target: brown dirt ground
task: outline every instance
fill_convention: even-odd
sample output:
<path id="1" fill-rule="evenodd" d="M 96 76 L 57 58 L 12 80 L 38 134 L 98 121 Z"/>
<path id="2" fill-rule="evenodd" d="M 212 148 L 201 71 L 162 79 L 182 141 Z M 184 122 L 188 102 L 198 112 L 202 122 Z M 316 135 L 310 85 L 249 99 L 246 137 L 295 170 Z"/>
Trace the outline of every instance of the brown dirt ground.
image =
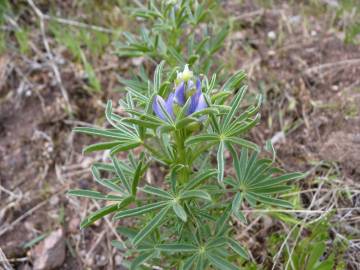
<path id="1" fill-rule="evenodd" d="M 65 103 L 51 70 L 42 56 L 36 55 L 31 60 L 41 65 L 36 69 L 15 51 L 10 51 L 0 56 L 0 184 L 2 188 L 0 192 L 0 245 L 7 257 L 17 269 L 31 269 L 30 251 L 21 246 L 42 233 L 54 230 L 61 225 L 65 228 L 67 237 L 67 254 L 65 262 L 61 269 L 85 269 L 91 265 L 91 269 L 121 269 L 115 265 L 118 259 L 109 243 L 114 237 L 107 223 L 103 220 L 84 232 L 78 229 L 79 221 L 94 205 L 87 201 L 68 198 L 64 193 L 71 187 L 94 187 L 88 168 L 92 161 L 104 159 L 102 155 L 81 156 L 81 148 L 91 141 L 88 137 L 71 134 L 71 129 L 82 122 L 93 123 L 103 123 L 104 102 L 111 97 L 115 101 L 119 96 L 111 91 L 119 86 L 115 75 L 134 67 L 132 62 L 120 61 L 110 54 L 98 60 L 98 66 L 108 66 L 109 58 L 113 66 L 100 74 L 103 92 L 99 94 L 93 94 L 86 90 L 86 82 L 76 71 L 76 66 L 64 57 L 65 62 L 58 64 L 64 86 L 68 92 L 74 116 L 65 113 Z M 295 20 L 296 9 L 283 2 L 276 8 L 262 12 L 257 12 L 262 8 L 248 0 L 243 6 L 230 1 L 224 5 L 224 10 L 234 17 L 240 16 L 234 23 L 234 30 L 227 39 L 226 51 L 222 52 L 224 59 L 234 59 L 229 62 L 230 69 L 245 68 L 249 75 L 249 82 L 253 93 L 260 91 L 267 97 L 262 112 L 262 122 L 251 134 L 252 139 L 261 144 L 279 132 L 285 131 L 285 137 L 277 141 L 278 159 L 285 169 L 306 171 L 323 160 L 336 163 L 343 181 L 360 184 L 360 46 L 343 44 L 341 32 L 328 28 L 326 22 L 315 16 L 309 16 L 310 25 L 306 29 L 301 18 Z M 284 35 L 281 41 L 269 41 L 267 36 L 270 31 Z M 266 255 L 255 250 L 260 243 L 253 243 L 257 261 L 263 261 Z M 34 35 L 34 44 L 42 51 L 42 42 Z M 158 174 L 158 169 L 154 166 L 151 173 Z M 59 46 L 55 50 L 60 52 L 64 49 Z"/>

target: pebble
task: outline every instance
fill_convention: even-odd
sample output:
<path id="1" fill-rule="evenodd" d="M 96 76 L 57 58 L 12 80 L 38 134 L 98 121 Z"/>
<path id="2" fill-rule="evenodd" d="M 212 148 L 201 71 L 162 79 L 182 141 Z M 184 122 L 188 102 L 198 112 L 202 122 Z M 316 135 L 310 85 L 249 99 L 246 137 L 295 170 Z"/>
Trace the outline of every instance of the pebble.
<path id="1" fill-rule="evenodd" d="M 62 228 L 54 231 L 34 248 L 31 253 L 33 260 L 33 270 L 49 270 L 54 269 L 61 266 L 64 262 L 65 258 L 65 241 L 64 232 Z"/>

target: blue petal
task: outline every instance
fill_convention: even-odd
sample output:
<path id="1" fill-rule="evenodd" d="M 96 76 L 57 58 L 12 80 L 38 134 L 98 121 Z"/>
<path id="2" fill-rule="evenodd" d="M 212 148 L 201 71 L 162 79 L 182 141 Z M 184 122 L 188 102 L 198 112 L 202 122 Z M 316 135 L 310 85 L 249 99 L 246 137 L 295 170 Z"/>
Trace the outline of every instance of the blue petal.
<path id="1" fill-rule="evenodd" d="M 196 91 L 191 98 L 190 107 L 189 105 L 188 115 L 189 115 L 196 111 L 196 109 L 198 105 L 199 99 L 202 94 L 201 87 L 201 83 L 199 79 L 198 78 L 196 85 Z"/>
<path id="2" fill-rule="evenodd" d="M 175 119 L 175 116 L 173 110 L 173 106 L 175 95 L 174 93 L 170 93 L 167 100 L 166 99 L 165 107 L 170 116 L 174 119 Z"/>
<path id="3" fill-rule="evenodd" d="M 175 93 L 175 100 L 179 105 L 183 106 L 185 103 L 186 102 L 185 97 L 185 86 L 184 82 L 180 82 L 182 83 L 176 88 Z"/>
<path id="4" fill-rule="evenodd" d="M 159 103 L 160 103 L 164 106 L 162 107 L 166 107 L 165 101 L 164 100 L 161 96 L 157 95 L 154 99 L 153 104 L 153 110 L 157 116 L 163 120 L 167 120 L 166 119 L 161 109 L 160 108 Z"/>
<path id="5" fill-rule="evenodd" d="M 196 89 L 201 91 L 201 82 L 199 78 L 198 78 L 196 82 Z"/>
<path id="6" fill-rule="evenodd" d="M 208 106 L 205 99 L 204 94 L 203 96 L 202 92 L 198 100 L 197 106 L 195 110 L 195 112 L 197 112 L 202 110 L 208 107 Z"/>

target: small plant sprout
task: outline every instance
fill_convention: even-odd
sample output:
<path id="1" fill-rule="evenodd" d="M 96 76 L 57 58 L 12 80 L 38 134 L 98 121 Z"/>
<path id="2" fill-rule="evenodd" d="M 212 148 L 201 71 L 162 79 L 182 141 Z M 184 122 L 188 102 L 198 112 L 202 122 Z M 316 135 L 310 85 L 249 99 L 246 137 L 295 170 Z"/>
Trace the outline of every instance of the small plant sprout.
<path id="1" fill-rule="evenodd" d="M 129 269 L 146 269 L 142 265 L 157 266 L 163 269 L 213 269 L 226 270 L 239 269 L 239 265 L 249 259 L 248 250 L 234 238 L 234 222 L 248 222 L 241 208 L 292 208 L 291 203 L 279 197 L 280 193 L 289 192 L 293 187 L 287 183 L 304 177 L 301 173 L 286 173 L 274 166 L 275 155 L 272 159 L 260 158 L 260 147 L 246 138 L 248 133 L 259 121 L 260 95 L 252 105 L 242 106 L 247 89 L 244 72 L 240 71 L 233 75 L 222 86 L 217 82 L 215 74 L 210 81 L 204 74 L 201 78 L 186 65 L 165 71 L 163 61 L 155 69 L 153 81 L 145 89 L 134 82 L 132 87 L 127 89 L 126 97 L 118 103 L 127 115 L 118 115 L 113 110 L 112 103 L 108 102 L 105 114 L 111 128 L 77 127 L 75 131 L 105 139 L 84 149 L 84 153 L 109 150 L 109 162 L 93 164 L 92 171 L 94 180 L 110 192 L 106 193 L 90 190 L 71 190 L 68 194 L 100 200 L 108 201 L 105 207 L 93 213 L 82 222 L 81 227 L 86 228 L 102 217 L 112 214 L 113 220 L 117 221 L 118 231 L 125 239 L 125 247 L 121 242 L 113 241 L 115 247 L 127 250 Z M 165 175 L 148 184 L 144 176 L 154 163 L 164 168 Z M 225 159 L 225 151 L 229 151 L 232 159 L 232 164 Z M 118 159 L 119 152 L 125 153 L 126 158 Z M 231 165 L 234 169 L 234 174 L 227 172 Z M 269 143 L 265 149 L 273 149 Z M 122 222 L 129 218 L 132 222 Z"/>

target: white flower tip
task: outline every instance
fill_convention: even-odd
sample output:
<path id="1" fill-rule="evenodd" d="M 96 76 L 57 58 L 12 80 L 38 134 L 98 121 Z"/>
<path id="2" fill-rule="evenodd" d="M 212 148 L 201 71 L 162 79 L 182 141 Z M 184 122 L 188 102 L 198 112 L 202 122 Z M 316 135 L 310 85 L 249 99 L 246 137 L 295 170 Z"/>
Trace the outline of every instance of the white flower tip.
<path id="1" fill-rule="evenodd" d="M 186 64 L 182 73 L 180 73 L 181 79 L 186 82 L 193 78 L 193 73 L 190 69 L 189 71 L 189 68 L 188 64 Z"/>

